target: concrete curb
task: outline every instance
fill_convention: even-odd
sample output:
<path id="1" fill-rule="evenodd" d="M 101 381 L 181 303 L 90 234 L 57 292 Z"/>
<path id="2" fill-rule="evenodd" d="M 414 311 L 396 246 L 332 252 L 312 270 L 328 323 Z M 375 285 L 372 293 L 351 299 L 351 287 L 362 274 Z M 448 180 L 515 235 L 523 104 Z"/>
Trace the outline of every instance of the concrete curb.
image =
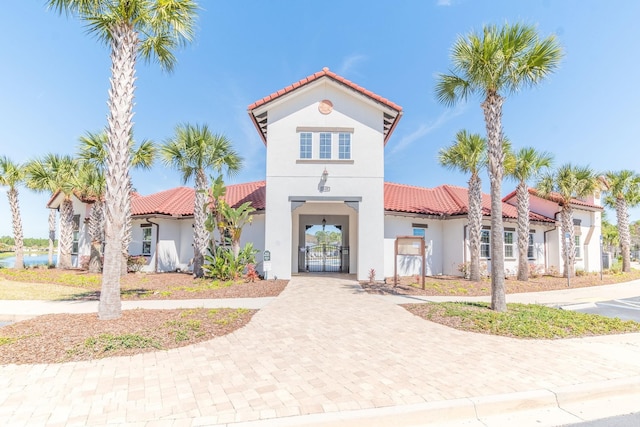
<path id="1" fill-rule="evenodd" d="M 288 427 L 301 426 L 324 427 L 350 427 L 357 426 L 380 427 L 415 426 L 436 426 L 445 424 L 480 421 L 507 415 L 515 417 L 520 413 L 529 417 L 537 411 L 559 410 L 572 414 L 576 404 L 594 404 L 599 401 L 608 401 L 623 398 L 634 403 L 640 400 L 640 376 L 626 378 L 622 378 L 543 389 L 494 395 L 472 397 L 407 405 L 369 409 L 305 415 L 236 423 L 214 424 L 220 427 Z M 191 426 L 205 426 L 212 425 L 209 418 L 193 418 Z M 633 408 L 620 408 L 621 414 L 633 411 Z"/>
<path id="2" fill-rule="evenodd" d="M 588 302 L 586 303 L 581 303 L 565 305 L 561 305 L 558 307 L 562 310 L 569 311 L 574 311 L 578 310 L 595 308 L 597 307 L 596 303 L 592 302 Z"/>

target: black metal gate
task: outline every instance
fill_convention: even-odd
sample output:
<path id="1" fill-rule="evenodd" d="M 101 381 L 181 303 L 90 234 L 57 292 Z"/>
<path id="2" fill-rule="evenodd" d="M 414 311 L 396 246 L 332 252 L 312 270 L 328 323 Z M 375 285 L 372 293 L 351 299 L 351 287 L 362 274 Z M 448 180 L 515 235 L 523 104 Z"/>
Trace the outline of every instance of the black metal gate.
<path id="1" fill-rule="evenodd" d="M 301 247 L 299 251 L 299 270 L 306 272 L 327 272 L 348 273 L 349 269 L 349 248 L 343 246 L 323 244 L 321 245 L 309 246 Z"/>

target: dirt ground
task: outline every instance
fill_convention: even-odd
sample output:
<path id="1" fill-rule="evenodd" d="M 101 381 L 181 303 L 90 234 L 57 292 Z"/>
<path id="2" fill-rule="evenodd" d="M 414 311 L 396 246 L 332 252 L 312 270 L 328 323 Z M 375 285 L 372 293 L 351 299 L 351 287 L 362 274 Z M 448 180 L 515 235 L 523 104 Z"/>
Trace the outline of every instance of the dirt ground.
<path id="1" fill-rule="evenodd" d="M 132 355 L 145 352 L 171 349 L 204 341 L 233 332 L 247 324 L 256 311 L 243 309 L 182 309 L 178 310 L 139 310 L 123 311 L 122 317 L 116 320 L 102 321 L 97 319 L 97 314 L 66 314 L 46 315 L 19 322 L 0 328 L 0 364 L 55 363 Z M 288 285 L 286 280 L 218 283 L 207 280 L 194 280 L 191 275 L 178 273 L 150 274 L 130 274 L 121 279 L 122 299 L 195 299 L 272 297 L 277 295 Z M 52 283 L 78 287 L 79 293 L 75 300 L 99 300 L 101 277 L 80 270 L 34 269 L 18 276 L 9 270 L 0 270 L 0 276 L 15 281 L 27 281 L 46 285 Z"/>
<path id="2" fill-rule="evenodd" d="M 491 294 L 491 283 L 488 277 L 479 282 L 473 282 L 457 276 L 427 276 L 425 280 L 425 289 L 423 290 L 419 277 L 400 277 L 395 287 L 393 278 L 388 278 L 383 282 L 370 283 L 366 282 L 360 282 L 366 292 L 380 294 L 436 296 L 486 296 Z M 546 291 L 564 289 L 568 287 L 567 278 L 556 276 L 543 275 L 534 277 L 526 282 L 518 281 L 513 277 L 506 278 L 505 285 L 507 294 Z M 570 288 L 597 286 L 616 283 L 640 279 L 640 270 L 633 270 L 629 273 L 604 274 L 601 280 L 599 273 L 582 274 L 577 277 L 570 278 Z"/>

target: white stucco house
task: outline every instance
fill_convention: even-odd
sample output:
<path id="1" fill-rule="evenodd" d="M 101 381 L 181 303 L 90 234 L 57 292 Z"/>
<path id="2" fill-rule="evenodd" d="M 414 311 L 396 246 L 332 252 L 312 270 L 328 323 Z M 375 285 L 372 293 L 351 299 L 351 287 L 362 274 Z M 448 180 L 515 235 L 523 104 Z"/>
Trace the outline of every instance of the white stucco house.
<path id="1" fill-rule="evenodd" d="M 427 188 L 384 182 L 384 149 L 402 115 L 401 107 L 324 68 L 320 71 L 251 104 L 248 113 L 266 147 L 266 178 L 262 181 L 228 186 L 226 201 L 235 206 L 250 200 L 254 208 L 253 223 L 243 229 L 242 244 L 251 241 L 258 250 L 258 269 L 270 277 L 290 278 L 292 274 L 328 271 L 352 274 L 362 281 L 374 270 L 376 279 L 393 276 L 395 268 L 400 275 L 419 274 L 423 262 L 427 275 L 460 275 L 459 266 L 469 260 L 467 233 L 467 189 L 449 185 Z M 192 256 L 193 188 L 180 187 L 145 196 L 136 195 L 132 197 L 133 238 L 129 248 L 131 254 L 148 256 L 147 271 L 163 272 L 189 269 Z M 542 199 L 531 191 L 529 262 L 543 269 L 562 271 L 561 234 L 556 216 L 560 209 L 558 201 Z M 577 244 L 576 269 L 596 271 L 600 268 L 600 224 L 602 209 L 598 194 L 588 200 L 573 200 Z M 503 199 L 506 269 L 512 274 L 517 268 L 515 192 Z M 89 243 L 84 224 L 91 207 L 91 202 L 74 199 L 77 222 L 75 263 L 89 255 Z M 395 256 L 395 243 L 398 236 L 424 237 L 425 256 L 415 255 Z M 483 195 L 484 228 L 481 254 L 490 269 L 490 198 Z M 309 234 L 326 227 L 338 233 L 338 241 L 321 245 Z M 47 207 L 57 208 L 62 199 L 54 195 Z M 263 262 L 264 251 L 269 251 L 270 259 Z"/>

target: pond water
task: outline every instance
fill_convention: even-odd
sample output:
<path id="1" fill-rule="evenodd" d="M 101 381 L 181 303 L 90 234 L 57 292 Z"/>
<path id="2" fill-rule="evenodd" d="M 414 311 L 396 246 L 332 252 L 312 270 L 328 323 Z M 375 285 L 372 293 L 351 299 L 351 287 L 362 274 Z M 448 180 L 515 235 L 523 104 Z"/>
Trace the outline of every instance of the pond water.
<path id="1" fill-rule="evenodd" d="M 38 265 L 48 265 L 48 254 L 43 255 L 25 255 L 23 258 L 25 267 L 30 267 Z M 6 258 L 0 259 L 0 266 L 7 268 L 12 268 L 15 263 L 15 256 Z M 57 256 L 54 254 L 53 259 L 54 265 L 56 262 Z"/>

